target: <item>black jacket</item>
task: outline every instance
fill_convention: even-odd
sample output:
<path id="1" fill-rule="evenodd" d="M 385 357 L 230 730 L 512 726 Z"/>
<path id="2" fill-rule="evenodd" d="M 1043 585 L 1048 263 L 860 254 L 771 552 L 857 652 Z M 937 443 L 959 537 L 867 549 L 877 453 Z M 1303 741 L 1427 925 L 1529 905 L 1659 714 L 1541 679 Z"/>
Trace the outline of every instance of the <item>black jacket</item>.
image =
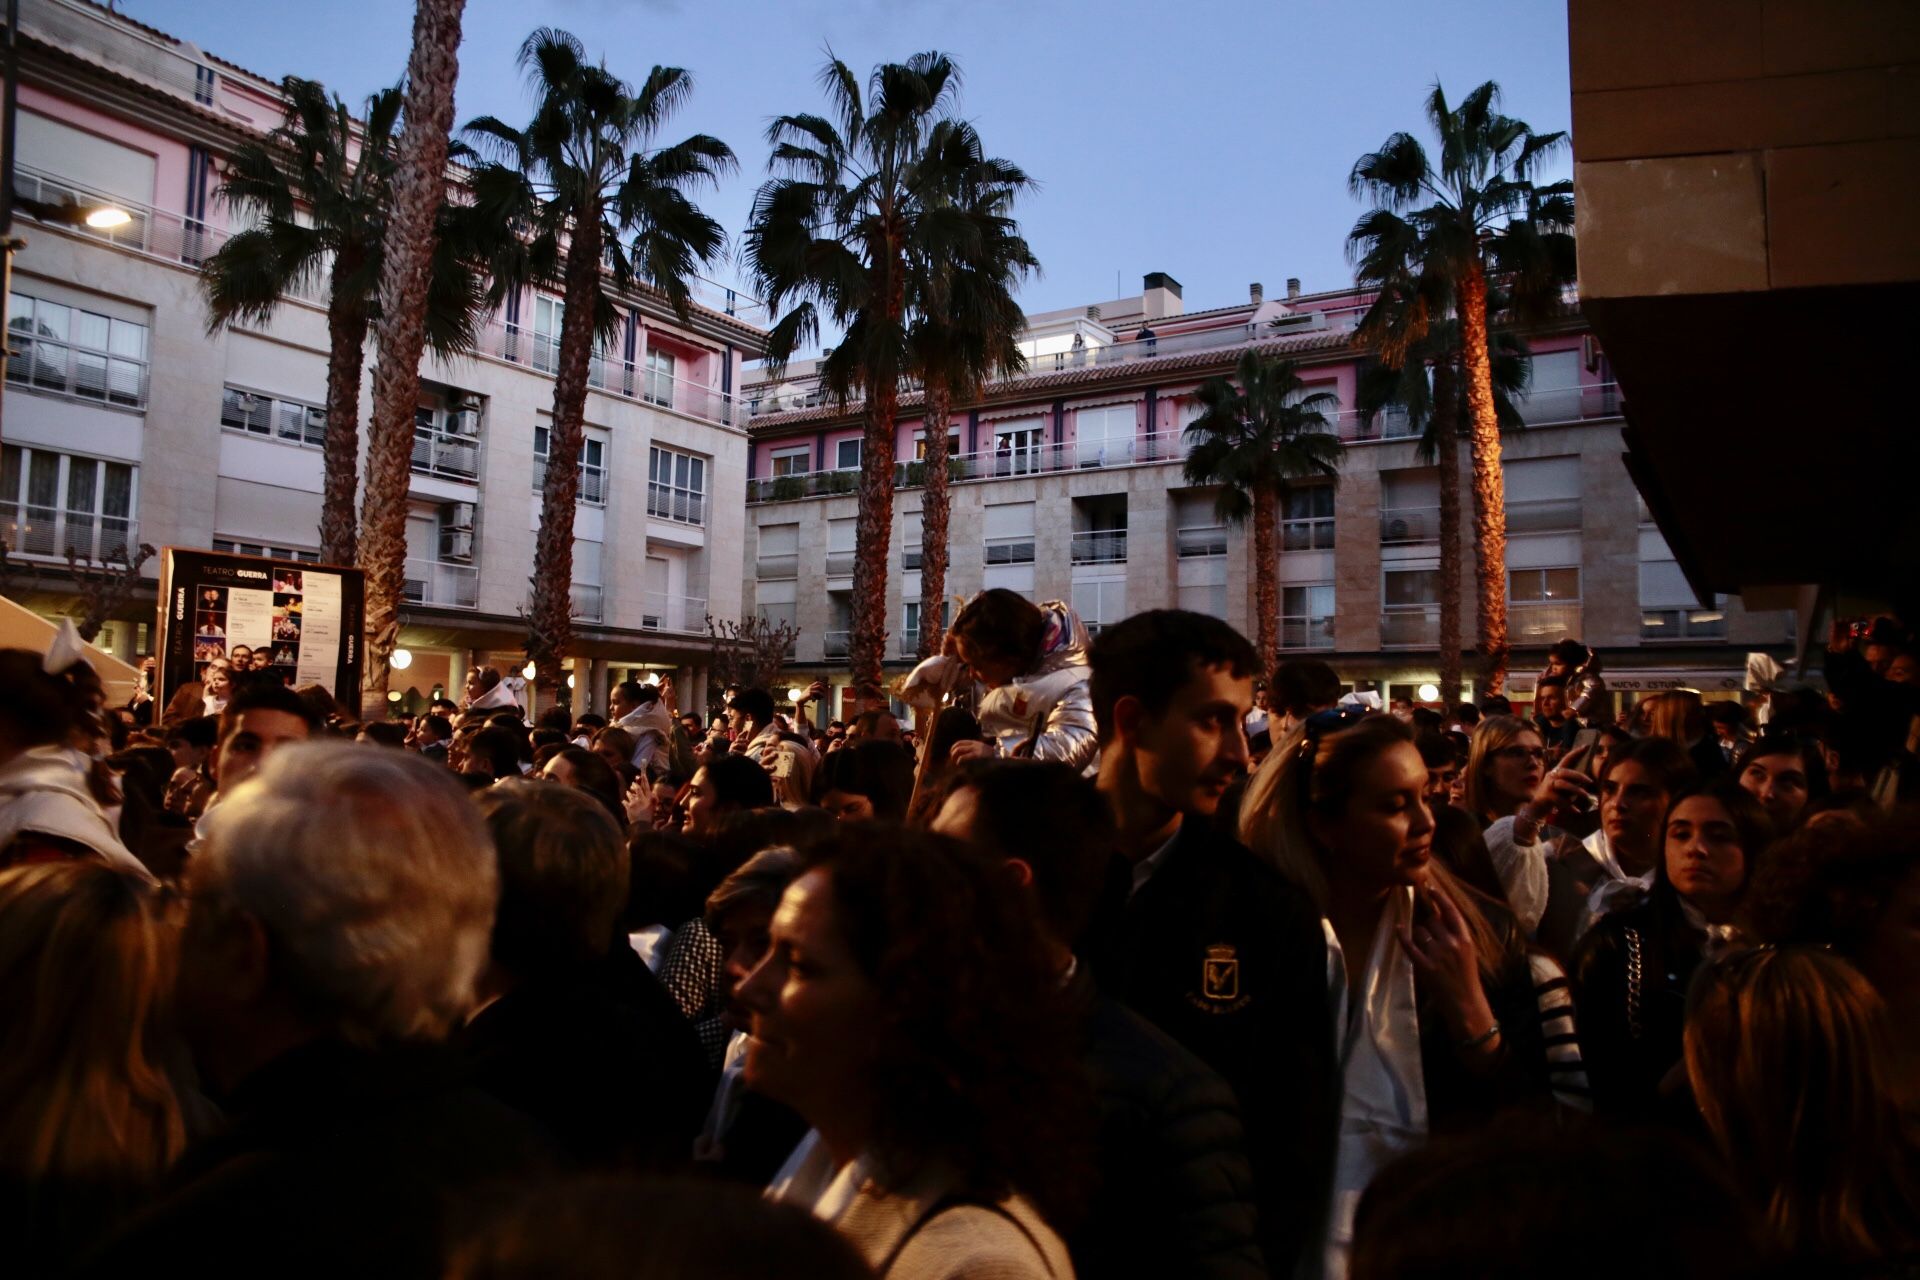
<path id="1" fill-rule="evenodd" d="M 502 1101 L 548 1126 L 574 1160 L 589 1167 L 671 1170 L 687 1164 L 711 1095 L 711 1084 L 694 1031 L 664 997 L 650 1015 L 617 998 L 598 973 L 585 973 L 516 988 L 484 1009 L 463 1031 L 457 1043 L 472 1065 L 475 1082 Z"/>
<path id="2" fill-rule="evenodd" d="M 1258 1242 L 1254 1189 L 1237 1103 L 1227 1084 L 1201 1061 L 1116 1000 L 1099 993 L 1084 967 L 1068 991 L 1080 1021 L 1082 1052 L 1099 1110 L 1099 1185 L 1082 1227 L 1068 1241 L 1076 1273 L 1083 1280 L 1140 1276 L 1236 1278 L 1254 1280 L 1267 1274 Z"/>
<path id="3" fill-rule="evenodd" d="M 229 1129 L 189 1151 L 169 1180 L 170 1189 L 133 1219 L 93 1258 L 83 1273 L 101 1277 L 147 1276 L 432 1277 L 441 1276 L 445 1246 L 513 1184 L 547 1176 L 559 1157 L 549 1138 L 533 1121 L 465 1083 L 458 1059 L 440 1048 L 418 1047 L 370 1052 L 325 1040 L 292 1051 L 254 1073 L 228 1099 Z"/>
<path id="4" fill-rule="evenodd" d="M 1676 906 L 1661 910 L 1662 886 L 1637 904 L 1609 912 L 1579 941 L 1570 968 L 1585 1060 L 1597 1111 L 1643 1119 L 1653 1118 L 1664 1111 L 1657 1096 L 1661 1081 L 1681 1058 L 1687 989 L 1703 957 L 1704 937 L 1686 925 Z"/>
<path id="5" fill-rule="evenodd" d="M 1289 1275 L 1302 1248 L 1321 1226 L 1330 1167 L 1337 1083 L 1326 984 L 1326 950 L 1318 913 L 1307 896 L 1243 846 L 1189 817 L 1150 880 L 1128 899 L 1130 868 L 1124 869 L 1091 949 L 1099 984 L 1219 1073 L 1238 1097 L 1255 1181 L 1261 1243 L 1271 1275 Z"/>

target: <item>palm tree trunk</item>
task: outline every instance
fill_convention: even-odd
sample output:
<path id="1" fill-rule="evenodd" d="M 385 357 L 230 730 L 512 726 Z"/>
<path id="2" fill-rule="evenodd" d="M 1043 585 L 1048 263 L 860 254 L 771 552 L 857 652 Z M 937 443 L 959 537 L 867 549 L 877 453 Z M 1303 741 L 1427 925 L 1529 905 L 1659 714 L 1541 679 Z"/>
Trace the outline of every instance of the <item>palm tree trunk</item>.
<path id="1" fill-rule="evenodd" d="M 1478 595 L 1484 695 L 1502 692 L 1509 663 L 1506 566 L 1506 527 L 1500 435 L 1493 397 L 1486 308 L 1487 285 L 1483 265 L 1476 261 L 1459 283 L 1457 304 L 1461 329 L 1464 388 L 1472 445 L 1473 483 L 1479 576 Z"/>
<path id="2" fill-rule="evenodd" d="M 586 400 L 594 342 L 594 322 L 603 246 L 598 210 L 576 219 L 566 259 L 564 302 L 540 524 L 536 542 L 527 654 L 536 669 L 536 689 L 556 691 L 565 678 L 560 667 L 571 647 L 573 540 Z"/>
<path id="3" fill-rule="evenodd" d="M 349 297 L 344 282 L 350 271 L 359 269 L 357 261 L 349 265 L 343 255 L 333 266 L 328 318 L 330 344 L 323 451 L 323 500 L 319 531 L 323 561 L 348 566 L 357 560 L 358 530 L 355 505 L 359 484 L 359 448 L 358 407 L 370 320 L 365 307 Z"/>
<path id="4" fill-rule="evenodd" d="M 1269 680 L 1277 664 L 1279 619 L 1276 544 L 1276 493 L 1272 485 L 1258 484 L 1252 490 L 1254 543 L 1252 569 L 1255 579 L 1255 604 L 1257 619 L 1257 646 L 1262 666 L 1258 679 Z"/>
<path id="5" fill-rule="evenodd" d="M 870 705 L 884 705 L 881 674 L 886 634 L 886 594 L 895 475 L 895 425 L 898 397 L 897 384 L 889 379 L 870 383 L 859 486 L 849 643 L 850 666 L 855 703 L 863 710 Z"/>
<path id="6" fill-rule="evenodd" d="M 917 654 L 922 660 L 940 651 L 944 632 L 942 607 L 949 561 L 949 525 L 950 507 L 948 435 L 951 412 L 951 390 L 943 380 L 929 374 L 926 390 L 922 555 L 920 593 L 920 632 Z"/>
<path id="7" fill-rule="evenodd" d="M 404 127 L 397 148 L 380 288 L 379 357 L 374 374 L 374 404 L 359 562 L 366 572 L 365 663 L 362 697 L 362 716 L 385 718 L 391 655 L 397 642 L 405 576 L 407 497 L 430 266 L 436 242 L 436 215 L 443 199 L 464 0 L 418 0 L 403 108 Z"/>
<path id="8" fill-rule="evenodd" d="M 1449 709 L 1461 700 L 1463 677 L 1462 645 L 1461 532 L 1460 527 L 1462 494 L 1459 455 L 1459 383 L 1452 355 L 1435 363 L 1433 382 L 1433 421 L 1434 449 L 1439 472 L 1439 503 L 1440 607 L 1439 628 L 1441 701 Z"/>

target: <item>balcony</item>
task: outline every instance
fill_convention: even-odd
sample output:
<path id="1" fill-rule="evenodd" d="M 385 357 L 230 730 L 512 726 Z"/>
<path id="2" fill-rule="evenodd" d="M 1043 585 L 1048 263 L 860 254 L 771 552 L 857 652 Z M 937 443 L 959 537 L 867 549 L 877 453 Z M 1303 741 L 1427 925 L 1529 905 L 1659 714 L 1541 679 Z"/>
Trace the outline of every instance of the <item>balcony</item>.
<path id="1" fill-rule="evenodd" d="M 1508 501 L 1506 505 L 1507 533 L 1512 534 L 1562 532 L 1579 532 L 1581 528 L 1581 500 L 1577 497 Z"/>
<path id="2" fill-rule="evenodd" d="M 69 549 L 81 562 L 115 563 L 128 561 L 138 548 L 137 523 L 130 518 L 99 515 L 95 513 L 63 511 L 58 508 L 0 502 L 0 541 L 4 541 L 11 555 L 65 561 Z"/>
<path id="3" fill-rule="evenodd" d="M 480 441 L 478 436 L 449 434 L 416 428 L 412 453 L 411 466 L 412 472 L 476 484 L 479 474 Z"/>
<path id="4" fill-rule="evenodd" d="M 7 382 L 54 394 L 129 408 L 146 407 L 149 375 L 147 361 L 80 348 L 14 327 L 6 335 L 11 355 L 7 367 Z"/>
<path id="5" fill-rule="evenodd" d="M 705 494 L 650 481 L 648 487 L 648 516 L 694 525 L 704 524 Z"/>
<path id="6" fill-rule="evenodd" d="M 478 570 L 475 566 L 409 557 L 406 562 L 406 573 L 403 591 L 404 598 L 411 603 L 446 608 L 477 609 Z"/>
<path id="7" fill-rule="evenodd" d="M 849 656 L 850 648 L 850 630 L 830 630 L 823 633 L 823 656 L 828 659 L 843 659 Z"/>
<path id="8" fill-rule="evenodd" d="M 1071 547 L 1071 562 L 1076 565 L 1085 564 L 1119 564 L 1127 562 L 1127 529 L 1112 530 L 1077 531 L 1072 534 Z"/>
<path id="9" fill-rule="evenodd" d="M 1383 648 L 1437 648 L 1439 641 L 1439 607 L 1435 605 L 1391 608 L 1384 611 L 1381 617 L 1381 642 Z"/>
<path id="10" fill-rule="evenodd" d="M 1578 638 L 1582 632 L 1582 611 L 1579 602 L 1550 601 L 1534 602 L 1513 602 L 1509 601 L 1509 641 L 1516 644 L 1551 644 L 1565 638 Z"/>
<path id="11" fill-rule="evenodd" d="M 574 582 L 570 584 L 571 616 L 577 620 L 599 622 L 604 618 L 604 591 L 600 585 Z"/>
<path id="12" fill-rule="evenodd" d="M 1220 556 L 1227 554 L 1228 534 L 1224 524 L 1181 528 L 1176 530 L 1176 555 L 1181 559 Z"/>
<path id="13" fill-rule="evenodd" d="M 1282 617 L 1280 643 L 1283 649 L 1296 650 L 1331 649 L 1334 644 L 1334 619 L 1330 617 Z"/>
<path id="14" fill-rule="evenodd" d="M 1382 546 L 1417 544 L 1437 541 L 1440 528 L 1439 507 L 1395 507 L 1382 510 L 1380 514 L 1380 533 Z"/>
<path id="15" fill-rule="evenodd" d="M 649 591 L 642 593 L 643 616 L 642 629 L 680 634 L 701 635 L 706 634 L 707 598 L 675 595 L 659 592 Z"/>
<path id="16" fill-rule="evenodd" d="M 702 420 L 729 426 L 739 426 L 745 419 L 735 396 L 626 360 L 601 349 L 589 357 L 588 382 L 590 388 L 631 401 L 648 404 Z M 532 368 L 541 373 L 555 374 L 559 361 L 559 336 L 537 331 L 527 326 L 494 321 L 483 328 L 476 347 L 479 354 Z"/>
<path id="17" fill-rule="evenodd" d="M 1033 534 L 1025 534 L 984 539 L 984 563 L 990 566 L 997 565 L 1030 564 L 1035 561 L 1035 543 Z"/>

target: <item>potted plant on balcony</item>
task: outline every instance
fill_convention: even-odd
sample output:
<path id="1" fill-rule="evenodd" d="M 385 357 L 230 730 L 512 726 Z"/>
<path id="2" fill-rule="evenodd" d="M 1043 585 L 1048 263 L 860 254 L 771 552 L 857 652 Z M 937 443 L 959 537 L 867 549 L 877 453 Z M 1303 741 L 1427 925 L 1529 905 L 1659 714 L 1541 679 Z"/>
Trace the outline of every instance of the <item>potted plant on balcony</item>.
<path id="1" fill-rule="evenodd" d="M 797 499 L 805 496 L 804 485 L 801 479 L 796 476 L 788 475 L 775 478 L 772 483 L 772 498 L 776 501 L 783 501 Z"/>

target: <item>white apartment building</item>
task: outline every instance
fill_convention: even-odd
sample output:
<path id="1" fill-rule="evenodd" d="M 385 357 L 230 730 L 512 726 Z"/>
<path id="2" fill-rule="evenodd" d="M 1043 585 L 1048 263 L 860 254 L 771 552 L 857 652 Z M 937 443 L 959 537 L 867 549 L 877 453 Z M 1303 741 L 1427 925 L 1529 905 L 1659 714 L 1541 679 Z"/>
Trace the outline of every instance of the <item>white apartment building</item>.
<path id="1" fill-rule="evenodd" d="M 133 220 L 111 232 L 17 221 L 7 322 L 11 348 L 0 428 L 0 538 L 42 573 L 14 591 L 49 615 L 70 611 L 72 594 L 62 581 L 67 547 L 98 559 L 140 542 L 317 560 L 328 339 L 321 295 L 285 297 L 270 322 L 209 333 L 197 269 L 236 224 L 215 194 L 226 153 L 281 122 L 277 85 L 87 0 L 23 0 L 16 177 L 25 197 L 122 207 Z M 746 408 L 735 396 L 745 361 L 763 351 L 764 319 L 748 301 L 710 287 L 684 324 L 650 291 L 624 297 L 621 339 L 593 361 L 574 557 L 576 707 L 603 708 L 609 681 L 646 670 L 679 674 L 683 706 L 704 705 L 707 617 L 741 617 L 743 524 L 733 506 L 747 483 Z M 558 298 L 524 291 L 487 322 L 479 349 L 465 359 L 424 361 L 409 494 L 407 602 L 400 641 L 411 657 L 394 690 L 458 689 L 470 662 L 520 668 L 562 306 Z M 101 643 L 127 659 L 150 651 L 154 599 L 150 588 L 111 623 Z M 370 343 L 361 406 L 363 448 L 377 352 Z"/>
<path id="2" fill-rule="evenodd" d="M 1336 396 L 1335 426 L 1349 446 L 1336 483 L 1300 484 L 1283 504 L 1279 566 L 1282 656 L 1324 657 L 1346 680 L 1416 701 L 1438 677 L 1438 469 L 1422 461 L 1404 418 L 1353 409 L 1363 352 L 1351 335 L 1368 299 L 1350 289 L 1305 295 L 1292 280 L 1283 299 L 1252 286 L 1244 303 L 1187 313 L 1177 280 L 1153 272 L 1138 295 L 1030 317 L 1024 344 L 1030 367 L 952 414 L 950 562 L 945 610 L 984 587 L 1009 587 L 1035 600 L 1069 600 L 1092 630 L 1142 609 L 1177 606 L 1213 613 L 1254 635 L 1249 529 L 1222 524 L 1212 491 L 1185 483 L 1183 429 L 1199 412 L 1193 393 L 1206 378 L 1227 373 L 1250 343 L 1298 362 L 1309 389 Z M 1787 654 L 1789 614 L 1744 611 L 1736 600 L 1695 600 L 1622 465 L 1622 406 L 1605 359 L 1573 307 L 1532 335 L 1532 386 L 1518 406 L 1527 425 L 1504 440 L 1513 690 L 1523 702 L 1551 642 L 1575 636 L 1601 650 L 1611 686 L 1629 695 L 1678 685 L 1728 697 L 1740 687 L 1748 650 Z M 823 676 L 844 689 L 861 429 L 858 403 L 841 412 L 823 398 L 811 364 L 795 363 L 778 379 L 751 372 L 746 601 L 763 616 L 797 625 L 794 683 Z M 921 616 L 920 399 L 911 389 L 903 396 L 896 452 L 898 485 L 888 580 L 889 662 L 904 669 L 916 651 Z M 1472 644 L 1475 567 L 1464 566 L 1465 634 Z M 1463 496 L 1463 547 L 1474 546 L 1470 496 Z"/>

